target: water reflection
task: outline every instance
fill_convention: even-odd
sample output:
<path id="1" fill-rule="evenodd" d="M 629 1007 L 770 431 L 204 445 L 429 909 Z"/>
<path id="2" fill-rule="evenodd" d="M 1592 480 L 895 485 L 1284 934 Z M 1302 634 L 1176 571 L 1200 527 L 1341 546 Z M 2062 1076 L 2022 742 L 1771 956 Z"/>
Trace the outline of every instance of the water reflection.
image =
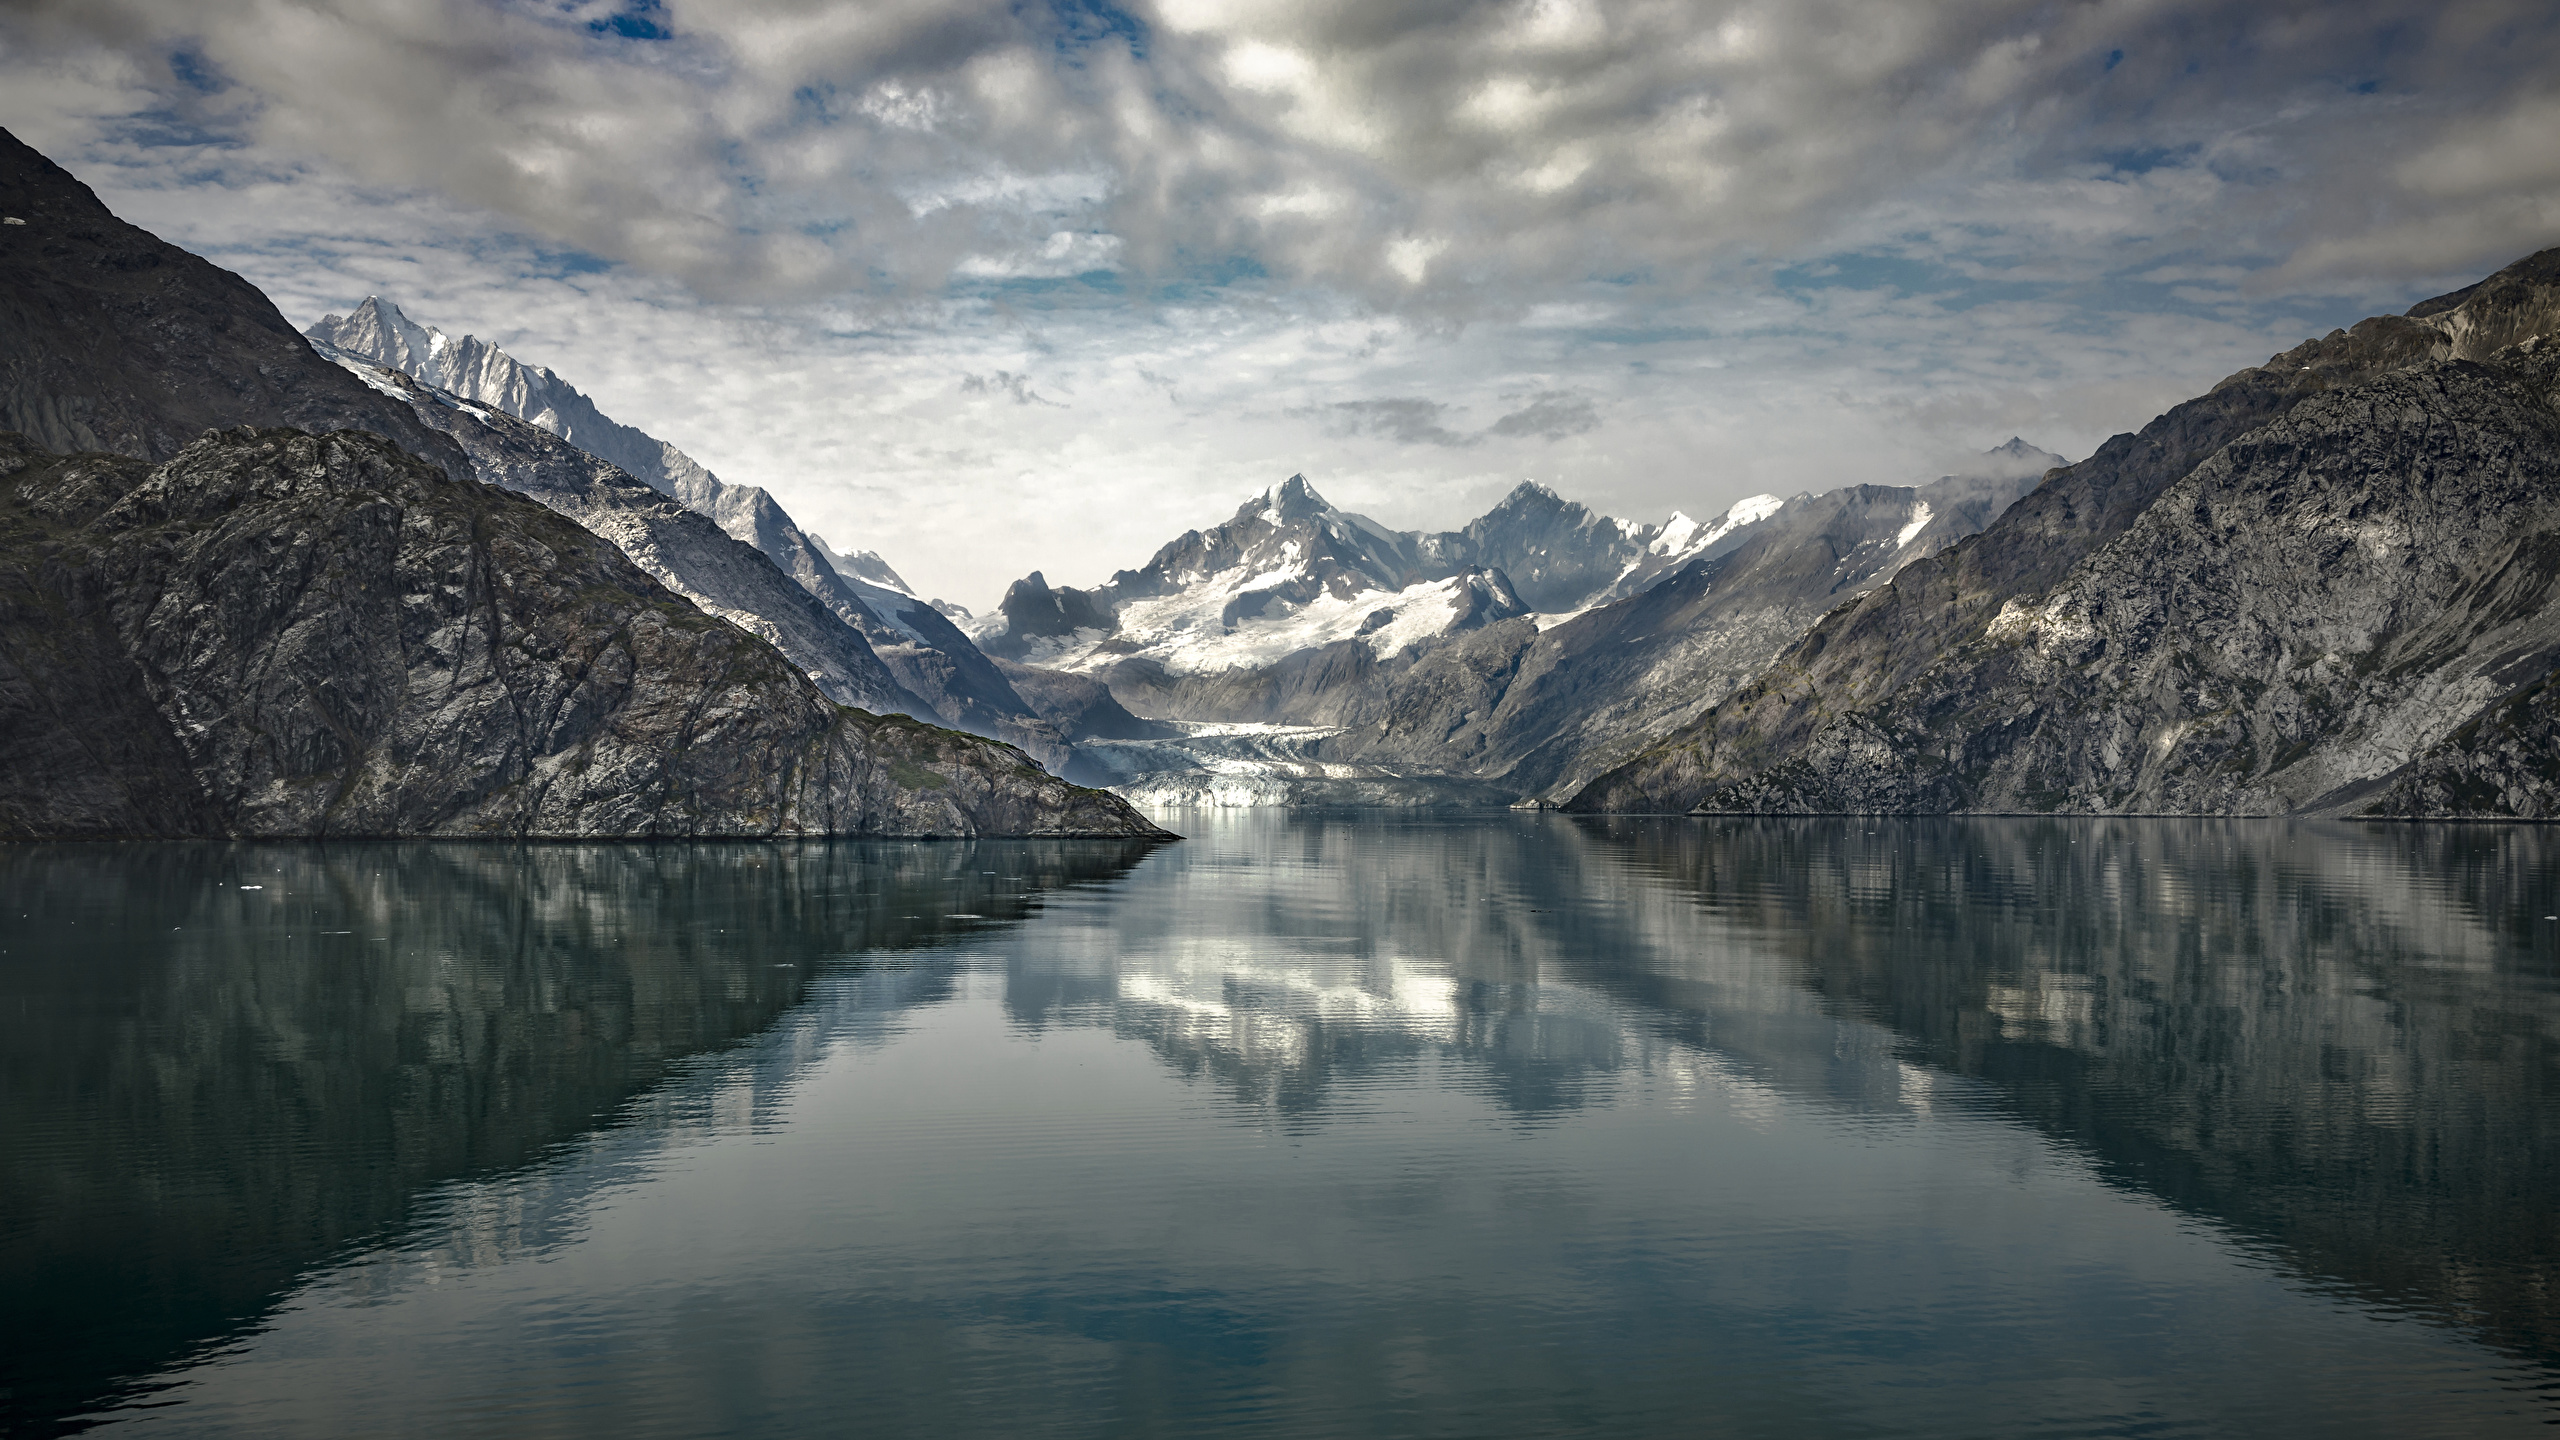
<path id="1" fill-rule="evenodd" d="M 833 958 L 862 953 L 901 1007 L 947 996 L 948 972 L 882 966 L 884 957 L 1035 913 L 1045 892 L 1117 877 L 1144 855 L 1145 844 L 966 844 L 573 846 L 189 844 L 0 847 L 0 1210 L 0 1434 L 46 1425 L 111 1384 L 207 1346 L 263 1312 L 302 1271 L 401 1222 L 422 1190 L 453 1177 L 524 1165 L 599 1123 L 686 1058 L 761 1031 L 804 996 L 810 977 Z"/>
<path id="2" fill-rule="evenodd" d="M 112 915 L 124 938 L 13 976 L 7 1104 L 47 1138 L 6 1169 L 9 1263 L 32 1266 L 40 1227 L 150 1303 L 62 1302 L 94 1338 L 53 1344 L 95 1376 L 108 1333 L 127 1372 L 219 1335 L 229 1348 L 164 1372 L 170 1409 L 115 1417 L 216 1434 L 436 1427 L 501 1413 L 518 1433 L 876 1430 L 982 1433 L 1558 1434 L 2486 1433 L 2551 1418 L 2554 956 L 2560 846 L 2538 829 L 1946 821 L 1920 824 L 1247 816 L 1200 817 L 1181 847 L 980 847 L 196 850 L 116 876 L 101 850 L 18 853 L 87 865 L 10 891 L 103 897 L 38 929 L 54 945 Z M 385 895 L 433 910 L 373 962 L 331 960 L 295 907 L 323 892 L 323 912 L 407 924 Z M 200 954 L 159 938 L 157 896 L 258 933 Z M 276 896 L 203 856 L 311 867 Z M 232 1246 L 245 1211 L 299 1216 Z M 112 1205 L 93 1235 L 60 1229 L 84 1203 Z M 388 855 L 413 868 L 389 891 L 365 888 Z M 229 1186 L 197 1223 L 186 1194 Z"/>
<path id="3" fill-rule="evenodd" d="M 2248 822 L 1966 820 L 1918 823 L 1741 821 L 1595 824 L 1603 843 L 1798 960 L 1805 983 L 1841 1011 L 1890 1025 L 1914 1061 L 1994 1085 L 2000 1105 L 2097 1156 L 2109 1176 L 2269 1242 L 2304 1272 L 2477 1327 L 2496 1343 L 2550 1364 L 2560 1356 L 2560 1012 L 2559 834 L 2531 826 L 2319 826 Z"/>

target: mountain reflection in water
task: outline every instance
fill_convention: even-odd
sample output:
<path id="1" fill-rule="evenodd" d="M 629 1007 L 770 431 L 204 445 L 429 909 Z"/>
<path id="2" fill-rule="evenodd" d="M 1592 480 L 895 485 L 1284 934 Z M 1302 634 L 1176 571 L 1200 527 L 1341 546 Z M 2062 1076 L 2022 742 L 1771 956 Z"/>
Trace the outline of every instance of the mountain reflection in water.
<path id="1" fill-rule="evenodd" d="M 259 1316 L 301 1272 L 403 1220 L 419 1192 L 446 1179 L 526 1164 L 590 1127 L 687 1057 L 753 1035 L 802 998 L 811 975 L 834 956 L 907 952 L 977 922 L 1021 919 L 1049 889 L 1112 879 L 1139 860 L 1143 842 L 834 845 L 106 844 L 0 846 L 0 1104 L 0 1435 L 35 1425 Z M 897 972 L 928 1003 L 946 976 Z"/>
<path id="2" fill-rule="evenodd" d="M 13 1417 L 43 1427 L 124 1376 L 128 1402 L 83 1419 L 238 1434 L 494 1427 L 514 1433 L 1682 1433 L 1859 1434 L 2500 1433 L 2556 1419 L 2552 1207 L 2557 844 L 2540 829 L 2093 821 L 1794 822 L 1286 816 L 1186 814 L 1179 846 L 43 847 L 0 852 L 14 894 L 43 897 L 7 934 L 0 1252 L 11 1294 Z"/>
<path id="3" fill-rule="evenodd" d="M 1751 928 L 1802 965 L 1802 980 L 1840 1010 L 1892 1027 L 1913 1062 L 1990 1083 L 2000 1106 L 2093 1154 L 2107 1176 L 2271 1243 L 2300 1272 L 2478 1327 L 2496 1344 L 2548 1364 L 2560 1356 L 2560 922 L 2560 835 L 2541 825 L 2325 826 L 2271 822 L 1970 819 L 1887 822 L 1726 821 L 1696 826 L 1623 821 L 1594 827 L 1604 844 Z"/>

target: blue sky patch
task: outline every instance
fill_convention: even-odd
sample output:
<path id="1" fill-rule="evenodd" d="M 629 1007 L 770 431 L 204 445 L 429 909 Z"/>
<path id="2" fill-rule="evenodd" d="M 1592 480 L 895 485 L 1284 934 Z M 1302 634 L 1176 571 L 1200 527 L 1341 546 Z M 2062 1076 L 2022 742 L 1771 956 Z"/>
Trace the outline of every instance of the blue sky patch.
<path id="1" fill-rule="evenodd" d="M 660 23 L 659 17 L 664 14 L 659 0 L 634 0 L 627 8 L 610 16 L 589 21 L 589 29 L 599 34 L 608 34 L 627 39 L 650 41 L 672 40 L 673 32 Z"/>

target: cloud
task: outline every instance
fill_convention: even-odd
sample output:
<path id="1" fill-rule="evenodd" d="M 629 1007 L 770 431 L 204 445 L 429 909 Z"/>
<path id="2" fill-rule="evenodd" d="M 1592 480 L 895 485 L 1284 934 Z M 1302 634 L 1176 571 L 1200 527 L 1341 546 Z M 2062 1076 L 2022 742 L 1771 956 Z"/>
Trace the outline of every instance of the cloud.
<path id="1" fill-rule="evenodd" d="M 1454 430 L 1443 421 L 1453 415 L 1452 406 L 1414 396 L 1339 402 L 1291 410 L 1291 417 L 1317 419 L 1329 434 L 1340 437 L 1376 437 L 1398 444 L 1466 448 L 1494 441 L 1532 439 L 1558 440 L 1595 430 L 1601 423 L 1596 405 L 1587 397 L 1568 391 L 1550 391 L 1531 396 L 1527 405 L 1505 414 L 1484 429 L 1473 431 Z"/>
<path id="2" fill-rule="evenodd" d="M 1440 422 L 1450 407 L 1423 398 L 1401 397 L 1335 403 L 1293 412 L 1322 419 L 1329 433 L 1339 436 L 1377 436 L 1401 443 L 1458 447 L 1472 443 L 1472 437 L 1448 429 Z"/>
<path id="3" fill-rule="evenodd" d="M 1503 416 L 1493 423 L 1485 433 L 1489 438 L 1520 438 L 1533 437 L 1555 440 L 1585 433 L 1597 428 L 1601 422 L 1596 407 L 1589 398 L 1564 391 L 1551 391 L 1533 397 L 1527 406 Z"/>
<path id="4" fill-rule="evenodd" d="M 1055 408 L 1066 408 L 1063 402 L 1048 399 L 1032 389 L 1030 376 L 998 369 L 989 375 L 970 374 L 963 377 L 961 388 L 965 393 L 1009 396 L 1016 405 L 1043 405 Z"/>
<path id="5" fill-rule="evenodd" d="M 1606 278 L 1679 286 L 1757 257 L 1837 243 L 1880 215 L 1914 209 L 1963 225 L 1966 193 L 2007 188 L 1992 225 L 2023 242 L 2241 228 L 2292 284 L 2393 262 L 2475 263 L 2525 243 L 2553 218 L 2550 75 L 2560 14 L 2529 0 L 2090 4 L 1877 0 L 1349 0 L 1024 4 L 1011 0 L 662 0 L 20 0 L 0 22 L 13 73 L 114 58 L 168 115 L 227 139 L 328 160 L 369 184 L 421 188 L 497 215 L 541 241 L 675 277 L 709 296 L 776 298 L 1118 270 L 1145 284 L 1185 283 L 1241 265 L 1393 307 L 1473 313 L 1532 300 L 1534 288 Z M 2449 203 L 2483 238 L 2438 222 Z"/>
<path id="6" fill-rule="evenodd" d="M 69 166 L 121 212 L 259 283 L 299 323 L 382 292 L 443 329 L 493 338 L 850 546 L 879 549 L 923 587 L 981 606 L 1029 568 L 1088 584 L 1293 472 L 1388 524 L 1460 525 L 1530 473 L 1615 515 L 1709 514 L 1745 494 L 1931 477 L 2012 434 L 2073 455 L 2299 339 L 2461 284 L 2560 237 L 2552 147 L 2560 13 L 2521 1 L 2091 0 L 869 0 L 16 0 L 0 9 L 0 121 Z"/>

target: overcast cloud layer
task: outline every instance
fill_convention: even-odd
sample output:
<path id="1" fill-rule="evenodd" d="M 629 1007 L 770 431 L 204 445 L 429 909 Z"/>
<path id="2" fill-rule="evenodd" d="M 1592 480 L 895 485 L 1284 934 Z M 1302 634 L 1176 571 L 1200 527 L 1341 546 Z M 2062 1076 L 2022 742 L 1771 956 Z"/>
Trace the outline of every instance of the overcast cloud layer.
<path id="1" fill-rule="evenodd" d="M 874 1 L 17 0 L 0 8 L 0 121 L 89 180 L 118 211 L 249 276 L 301 323 L 382 292 L 423 321 L 496 339 L 735 480 L 763 484 L 840 546 L 879 548 L 923 588 L 982 606 L 1025 569 L 1089 583 L 1293 472 L 1394 524 L 1453 526 L 1527 476 L 1621 514 L 1708 513 L 1749 492 L 1919 478 L 2013 433 L 2072 455 L 2300 337 L 2461 283 L 2560 239 L 2560 13 L 2546 3 L 2260 4 L 1357 0 L 878 0 Z"/>

